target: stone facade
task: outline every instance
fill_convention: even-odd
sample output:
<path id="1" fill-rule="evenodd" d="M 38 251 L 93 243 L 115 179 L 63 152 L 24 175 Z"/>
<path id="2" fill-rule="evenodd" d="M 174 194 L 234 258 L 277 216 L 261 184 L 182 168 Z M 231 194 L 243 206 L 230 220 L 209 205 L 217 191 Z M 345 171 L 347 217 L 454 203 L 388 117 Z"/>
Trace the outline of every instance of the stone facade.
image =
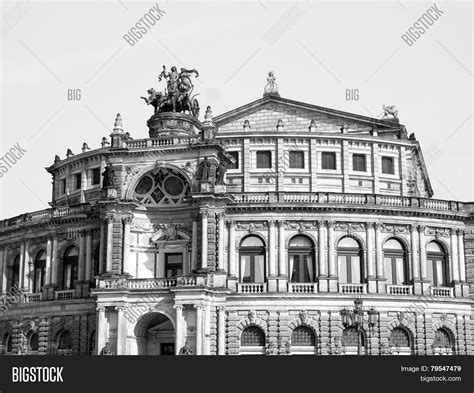
<path id="1" fill-rule="evenodd" d="M 431 199 L 433 194 L 418 141 L 396 119 L 381 120 L 293 101 L 270 94 L 261 99 L 212 119 L 209 107 L 203 123 L 188 114 L 170 112 L 152 115 L 149 138 L 133 139 L 125 133 L 118 115 L 110 143 L 104 138 L 101 148 L 57 160 L 48 170 L 53 177 L 52 208 L 0 221 L 0 277 L 3 307 L 0 324 L 3 353 L 58 354 L 100 354 L 108 341 L 112 354 L 178 354 L 186 342 L 196 355 L 236 355 L 244 353 L 275 355 L 308 354 L 350 354 L 357 350 L 372 354 L 473 354 L 472 296 L 474 272 L 474 225 L 469 203 Z M 355 298 L 362 298 L 364 307 L 357 335 L 357 349 L 351 329 L 341 310 L 352 310 Z"/>

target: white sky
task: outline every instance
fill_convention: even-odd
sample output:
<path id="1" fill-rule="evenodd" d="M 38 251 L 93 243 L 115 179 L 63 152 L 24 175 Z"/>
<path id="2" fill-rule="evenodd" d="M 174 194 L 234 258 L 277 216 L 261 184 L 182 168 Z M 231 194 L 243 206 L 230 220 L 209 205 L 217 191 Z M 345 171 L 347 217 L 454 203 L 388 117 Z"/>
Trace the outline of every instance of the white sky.
<path id="1" fill-rule="evenodd" d="M 139 97 L 150 87 L 162 89 L 165 83 L 156 81 L 162 65 L 195 68 L 201 73 L 195 85 L 203 109 L 209 104 L 216 115 L 262 97 L 267 71 L 274 70 L 282 97 L 341 110 L 377 117 L 382 111 L 382 104 L 396 104 L 402 122 L 420 141 L 436 198 L 473 201 L 472 129 L 473 121 L 473 18 L 472 3 L 438 1 L 437 6 L 444 14 L 410 48 L 400 37 L 434 2 L 321 2 L 297 3 L 303 16 L 278 22 L 295 3 L 266 1 L 228 2 L 192 2 L 162 1 L 157 4 L 167 14 L 132 48 L 122 37 L 156 2 L 109 1 L 105 2 L 31 2 L 3 3 L 1 26 L 1 82 L 2 89 L 0 158 L 17 142 L 28 152 L 0 179 L 0 219 L 48 207 L 51 197 L 51 176 L 43 169 L 52 164 L 55 153 L 64 159 L 67 148 L 78 154 L 84 141 L 92 148 L 99 148 L 102 137 L 110 134 L 116 113 L 121 113 L 125 129 L 135 138 L 148 137 L 146 123 L 152 112 Z M 67 100 L 67 89 L 81 89 L 82 99 L 77 102 Z M 345 89 L 359 89 L 359 101 L 346 101 Z M 278 33 L 273 43 L 263 38 L 272 29 Z"/>

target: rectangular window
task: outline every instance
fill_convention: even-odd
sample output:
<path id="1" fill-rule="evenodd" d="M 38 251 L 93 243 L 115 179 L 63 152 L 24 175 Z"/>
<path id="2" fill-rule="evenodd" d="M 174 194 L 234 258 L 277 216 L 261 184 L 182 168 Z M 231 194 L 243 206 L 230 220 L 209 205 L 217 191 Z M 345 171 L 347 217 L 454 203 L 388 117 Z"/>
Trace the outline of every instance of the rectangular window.
<path id="1" fill-rule="evenodd" d="M 289 154 L 289 168 L 294 169 L 304 169 L 304 152 L 300 151 L 290 151 Z"/>
<path id="2" fill-rule="evenodd" d="M 74 175 L 73 176 L 74 180 L 74 184 L 75 190 L 81 189 L 82 180 L 82 176 L 81 173 L 79 173 Z"/>
<path id="3" fill-rule="evenodd" d="M 353 171 L 359 171 L 366 172 L 366 156 L 362 154 L 353 154 Z"/>
<path id="4" fill-rule="evenodd" d="M 239 153 L 237 152 L 229 152 L 230 156 L 231 155 L 235 162 L 234 164 L 229 164 L 228 169 L 238 169 L 239 167 Z"/>
<path id="5" fill-rule="evenodd" d="M 168 253 L 164 255 L 166 255 L 165 264 L 165 277 L 168 278 L 174 277 L 183 275 L 182 274 L 183 264 L 183 254 L 181 253 Z"/>
<path id="6" fill-rule="evenodd" d="M 336 170 L 336 153 L 332 152 L 322 152 L 322 169 L 331 170 Z"/>
<path id="7" fill-rule="evenodd" d="M 66 179 L 61 179 L 60 182 L 60 194 L 63 195 L 66 193 Z"/>
<path id="8" fill-rule="evenodd" d="M 95 168 L 91 170 L 91 185 L 99 185 L 100 183 L 100 178 L 101 174 L 100 172 L 100 168 Z"/>
<path id="9" fill-rule="evenodd" d="M 387 174 L 395 174 L 394 162 L 394 158 L 392 157 L 382 157 L 382 173 Z"/>
<path id="10" fill-rule="evenodd" d="M 256 153 L 257 163 L 257 168 L 271 168 L 272 166 L 272 156 L 271 151 L 259 151 Z"/>

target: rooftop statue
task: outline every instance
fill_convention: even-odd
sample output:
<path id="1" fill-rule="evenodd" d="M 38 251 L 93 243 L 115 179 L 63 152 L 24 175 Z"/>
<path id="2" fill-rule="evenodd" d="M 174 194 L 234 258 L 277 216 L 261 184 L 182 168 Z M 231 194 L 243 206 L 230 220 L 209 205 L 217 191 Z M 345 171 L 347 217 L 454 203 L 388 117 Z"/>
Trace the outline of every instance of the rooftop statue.
<path id="1" fill-rule="evenodd" d="M 194 86 L 191 77 L 192 75 L 199 76 L 198 71 L 194 69 L 190 70 L 183 68 L 178 72 L 175 66 L 171 67 L 171 71 L 167 72 L 164 65 L 163 70 L 157 78 L 160 82 L 163 78 L 167 80 L 167 87 L 163 92 L 159 92 L 152 88 L 147 91 L 149 97 L 140 97 L 154 107 L 154 113 L 167 112 L 187 112 L 195 117 L 199 117 L 199 104 L 196 98 L 198 94 L 192 95 Z"/>
<path id="2" fill-rule="evenodd" d="M 398 119 L 398 111 L 399 110 L 395 109 L 395 105 L 387 106 L 384 103 L 383 105 L 383 109 L 382 118 L 385 119 L 391 118 L 396 119 Z"/>
<path id="3" fill-rule="evenodd" d="M 279 95 L 278 91 L 278 87 L 276 83 L 276 79 L 275 75 L 273 71 L 269 71 L 267 79 L 267 83 L 264 88 L 264 95 Z"/>

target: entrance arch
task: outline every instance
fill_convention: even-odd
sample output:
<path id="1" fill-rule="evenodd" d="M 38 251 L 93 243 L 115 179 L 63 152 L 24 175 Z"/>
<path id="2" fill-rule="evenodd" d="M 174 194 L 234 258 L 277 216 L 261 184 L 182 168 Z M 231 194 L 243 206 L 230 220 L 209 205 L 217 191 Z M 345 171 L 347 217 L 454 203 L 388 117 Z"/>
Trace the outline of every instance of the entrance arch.
<path id="1" fill-rule="evenodd" d="M 158 312 L 150 312 L 140 317 L 135 326 L 134 331 L 134 336 L 135 345 L 132 345 L 131 352 L 138 355 L 175 355 L 175 328 L 172 320 L 162 313 Z"/>

